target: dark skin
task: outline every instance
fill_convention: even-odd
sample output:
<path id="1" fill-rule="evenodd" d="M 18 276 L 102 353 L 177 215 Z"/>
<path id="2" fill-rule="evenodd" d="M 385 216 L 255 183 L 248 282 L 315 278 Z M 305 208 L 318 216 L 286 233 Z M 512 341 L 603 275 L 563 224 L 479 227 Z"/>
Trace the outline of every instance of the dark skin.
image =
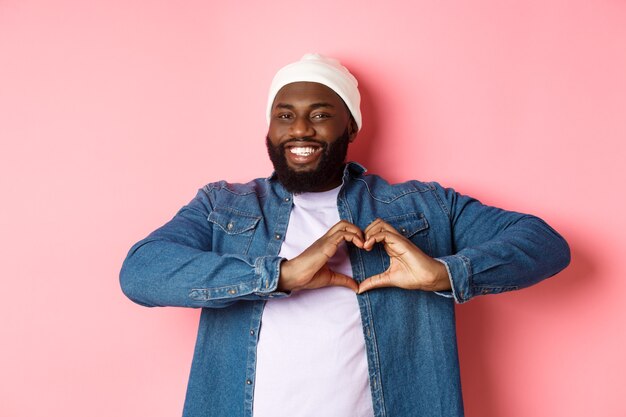
<path id="1" fill-rule="evenodd" d="M 343 220 L 331 227 L 328 232 L 295 258 L 282 262 L 278 287 L 279 291 L 295 291 L 305 289 L 315 289 L 330 286 L 343 286 L 359 293 L 382 287 L 395 287 L 412 290 L 441 291 L 450 290 L 450 282 L 445 266 L 427 255 L 383 220 L 377 219 L 363 231 L 355 225 Z M 348 129 L 350 143 L 355 140 L 358 129 L 342 99 L 331 89 L 321 84 L 308 82 L 296 82 L 284 86 L 277 94 L 273 104 L 268 136 L 273 145 L 285 143 L 287 163 L 291 169 L 298 171 L 312 170 L 318 165 L 322 148 L 319 144 L 332 142 Z M 382 273 L 368 278 L 359 284 L 353 278 L 331 270 L 327 264 L 342 242 L 349 242 L 361 249 L 370 251 L 376 243 L 382 243 L 390 259 L 390 267 Z M 342 171 L 328 175 L 328 182 L 314 192 L 331 190 L 341 184 Z M 310 141 L 300 140 L 307 137 Z"/>
<path id="2" fill-rule="evenodd" d="M 332 143 L 348 129 L 348 139 L 351 143 L 356 137 L 357 127 L 342 99 L 331 89 L 318 83 L 302 82 L 289 84 L 281 89 L 275 97 L 268 133 L 269 141 L 275 146 L 285 144 L 286 150 L 285 155 L 289 168 L 296 172 L 314 171 L 319 164 L 323 151 L 323 145 Z M 318 192 L 330 190 L 341 184 L 342 170 L 329 174 L 325 184 L 311 191 Z M 304 151 L 299 153 L 291 152 L 299 148 Z M 305 149 L 307 154 L 303 155 Z"/>

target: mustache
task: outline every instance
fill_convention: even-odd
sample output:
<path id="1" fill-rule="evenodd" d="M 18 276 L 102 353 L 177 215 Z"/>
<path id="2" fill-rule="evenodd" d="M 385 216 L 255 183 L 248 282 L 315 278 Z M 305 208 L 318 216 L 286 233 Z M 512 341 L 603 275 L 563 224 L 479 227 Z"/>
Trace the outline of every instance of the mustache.
<path id="1" fill-rule="evenodd" d="M 279 145 L 282 149 L 283 148 L 288 144 L 293 143 L 312 143 L 316 144 L 325 149 L 328 145 L 326 142 L 324 142 L 308 137 L 302 137 L 298 138 L 293 138 L 286 141 Z"/>

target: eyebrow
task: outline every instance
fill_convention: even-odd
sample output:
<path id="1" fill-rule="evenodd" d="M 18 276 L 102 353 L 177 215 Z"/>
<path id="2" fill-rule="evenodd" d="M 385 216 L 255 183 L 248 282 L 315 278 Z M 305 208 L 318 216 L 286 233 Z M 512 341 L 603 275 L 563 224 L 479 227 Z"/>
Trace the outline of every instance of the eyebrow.
<path id="1" fill-rule="evenodd" d="M 319 103 L 314 103 L 309 106 L 309 108 L 313 110 L 316 109 L 325 107 L 334 108 L 335 106 L 329 103 L 325 102 L 317 102 Z M 275 107 L 275 108 L 284 109 L 294 110 L 295 106 L 285 103 L 277 103 Z"/>

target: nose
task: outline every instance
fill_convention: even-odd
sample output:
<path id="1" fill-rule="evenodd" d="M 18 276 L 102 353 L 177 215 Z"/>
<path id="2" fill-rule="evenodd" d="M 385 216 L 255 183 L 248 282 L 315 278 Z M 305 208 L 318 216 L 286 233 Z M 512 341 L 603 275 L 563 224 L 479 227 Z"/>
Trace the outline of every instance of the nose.
<path id="1" fill-rule="evenodd" d="M 305 117 L 296 117 L 290 127 L 290 132 L 291 136 L 295 138 L 300 137 L 311 137 L 315 135 L 315 131 L 309 119 Z"/>

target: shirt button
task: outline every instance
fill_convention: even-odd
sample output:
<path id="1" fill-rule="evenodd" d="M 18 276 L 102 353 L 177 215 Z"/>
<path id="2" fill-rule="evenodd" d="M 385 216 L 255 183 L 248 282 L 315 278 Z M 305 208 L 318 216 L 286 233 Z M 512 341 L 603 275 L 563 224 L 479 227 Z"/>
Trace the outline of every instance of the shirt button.
<path id="1" fill-rule="evenodd" d="M 227 291 L 229 292 L 228 293 L 232 295 L 236 294 L 236 290 L 235 289 L 231 289 Z"/>
<path id="2" fill-rule="evenodd" d="M 227 230 L 232 230 L 234 226 L 235 225 L 231 222 L 230 221 L 227 225 Z"/>
<path id="3" fill-rule="evenodd" d="M 250 331 L 250 335 L 254 335 L 254 333 L 255 333 L 253 329 L 251 330 Z"/>
<path id="4" fill-rule="evenodd" d="M 275 238 L 276 240 L 280 240 L 281 239 L 281 235 L 279 234 L 275 234 Z"/>
<path id="5" fill-rule="evenodd" d="M 246 382 L 247 385 L 251 385 L 252 383 L 253 382 L 249 379 L 247 379 Z"/>
<path id="6" fill-rule="evenodd" d="M 289 197 L 285 197 L 284 200 L 285 202 L 289 202 L 290 200 L 290 198 Z"/>

